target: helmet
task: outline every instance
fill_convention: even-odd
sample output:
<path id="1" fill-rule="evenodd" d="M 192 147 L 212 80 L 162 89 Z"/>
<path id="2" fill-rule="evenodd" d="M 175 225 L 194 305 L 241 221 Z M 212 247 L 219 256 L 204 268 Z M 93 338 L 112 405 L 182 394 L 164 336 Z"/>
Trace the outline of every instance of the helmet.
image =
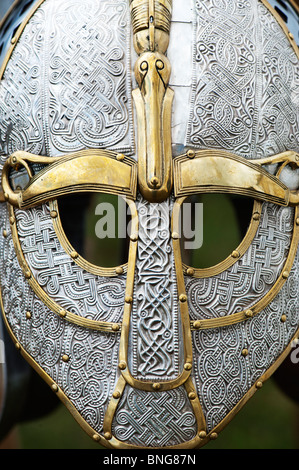
<path id="1" fill-rule="evenodd" d="M 274 8 L 265 0 L 228 1 L 158 0 L 41 0 L 32 2 L 24 20 L 4 43 L 5 57 L 1 71 L 0 114 L 2 186 L 0 283 L 3 319 L 18 351 L 35 369 L 93 439 L 108 448 L 198 448 L 214 438 L 287 356 L 298 333 L 299 316 L 298 293 L 299 281 L 298 242 L 299 233 L 298 152 L 299 54 L 295 38 Z M 125 202 L 130 221 L 127 260 L 113 267 L 105 267 L 89 262 L 69 236 L 63 223 L 64 199 L 76 198 L 74 219 L 79 219 L 78 204 L 84 205 L 92 193 L 120 196 Z M 188 220 L 200 225 L 204 196 L 232 197 L 244 227 L 244 238 L 225 257 L 212 265 L 201 266 L 195 258 L 203 237 L 191 243 L 186 232 Z M 71 229 L 80 238 L 82 219 L 78 229 Z M 295 4 L 288 7 L 296 18 Z"/>

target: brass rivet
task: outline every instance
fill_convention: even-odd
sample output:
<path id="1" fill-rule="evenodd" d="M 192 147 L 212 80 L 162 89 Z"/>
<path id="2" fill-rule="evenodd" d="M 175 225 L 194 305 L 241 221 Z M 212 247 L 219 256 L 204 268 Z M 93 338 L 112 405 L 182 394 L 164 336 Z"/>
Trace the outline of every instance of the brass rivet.
<path id="1" fill-rule="evenodd" d="M 19 349 L 20 351 L 21 347 L 20 343 L 16 342 L 18 343 L 15 343 L 15 346 L 18 351 Z"/>
<path id="2" fill-rule="evenodd" d="M 200 431 L 199 433 L 199 437 L 202 439 L 206 438 L 207 434 L 205 431 Z"/>
<path id="3" fill-rule="evenodd" d="M 52 210 L 50 211 L 50 215 L 52 218 L 56 218 L 58 215 L 57 211 L 56 210 Z"/>
<path id="4" fill-rule="evenodd" d="M 119 331 L 120 327 L 121 326 L 117 324 L 113 324 L 112 326 L 112 330 L 115 331 Z"/>
<path id="5" fill-rule="evenodd" d="M 15 44 L 16 42 L 16 37 L 13 37 L 11 40 L 11 44 Z"/>
<path id="6" fill-rule="evenodd" d="M 211 433 L 210 437 L 212 440 L 216 440 L 218 438 L 218 434 L 216 432 L 212 432 L 214 433 Z"/>
<path id="7" fill-rule="evenodd" d="M 185 363 L 184 365 L 184 369 L 189 371 L 190 370 L 192 369 L 192 364 L 190 363 Z"/>
<path id="8" fill-rule="evenodd" d="M 284 271 L 282 274 L 282 276 L 285 280 L 286 279 L 289 277 L 289 272 L 288 271 Z"/>
<path id="9" fill-rule="evenodd" d="M 116 274 L 121 275 L 119 274 L 123 274 L 124 270 L 122 267 L 117 267 L 115 270 Z"/>
<path id="10" fill-rule="evenodd" d="M 120 161 L 124 160 L 125 156 L 125 155 L 120 153 L 116 155 L 116 159 L 119 161 Z"/>
<path id="11" fill-rule="evenodd" d="M 253 317 L 253 311 L 249 309 L 245 311 L 245 315 L 248 319 L 249 318 Z"/>
<path id="12" fill-rule="evenodd" d="M 179 234 L 177 232 L 173 232 L 172 234 L 172 238 L 175 239 L 179 239 Z"/>
<path id="13" fill-rule="evenodd" d="M 13 225 L 15 222 L 15 218 L 14 217 L 10 217 L 9 220 L 11 225 Z"/>
<path id="14" fill-rule="evenodd" d="M 32 315 L 31 312 L 27 311 L 26 313 L 26 317 L 27 319 L 31 319 Z"/>
<path id="15" fill-rule="evenodd" d="M 99 440 L 100 442 L 100 436 L 98 434 L 94 434 L 92 437 L 94 441 L 98 442 Z"/>
<path id="16" fill-rule="evenodd" d="M 126 296 L 125 298 L 125 302 L 129 304 L 130 304 L 134 301 L 133 300 L 131 296 Z"/>
<path id="17" fill-rule="evenodd" d="M 112 438 L 112 436 L 110 432 L 106 432 L 105 431 L 104 436 L 106 440 L 111 440 Z"/>
<path id="18" fill-rule="evenodd" d="M 67 314 L 66 310 L 63 309 L 59 311 L 59 315 L 62 317 L 65 317 Z"/>
<path id="19" fill-rule="evenodd" d="M 113 398 L 118 399 L 119 399 L 121 395 L 119 391 L 114 391 L 113 394 Z"/>
<path id="20" fill-rule="evenodd" d="M 152 386 L 153 389 L 157 391 L 158 390 L 161 388 L 161 384 L 159 383 L 153 383 Z"/>
<path id="21" fill-rule="evenodd" d="M 160 185 L 160 181 L 159 180 L 157 177 L 153 177 L 150 182 L 152 187 L 156 187 Z"/>
<path id="22" fill-rule="evenodd" d="M 195 154 L 195 151 L 191 149 L 187 151 L 187 156 L 190 158 L 194 158 Z"/>
<path id="23" fill-rule="evenodd" d="M 118 366 L 120 370 L 122 370 L 126 369 L 127 365 L 125 361 L 121 361 Z"/>
<path id="24" fill-rule="evenodd" d="M 240 253 L 236 250 L 234 250 L 231 254 L 232 257 L 235 258 L 239 258 L 240 257 Z"/>
<path id="25" fill-rule="evenodd" d="M 246 357 L 248 354 L 248 349 L 244 348 L 242 351 L 242 356 Z"/>
<path id="26" fill-rule="evenodd" d="M 26 279 L 30 279 L 31 277 L 31 273 L 29 270 L 25 272 L 25 277 Z"/>
<path id="27" fill-rule="evenodd" d="M 259 220 L 260 218 L 260 213 L 256 212 L 253 214 L 253 220 Z"/>
<path id="28" fill-rule="evenodd" d="M 185 294 L 181 294 L 179 297 L 180 302 L 184 302 L 183 303 L 187 301 L 187 296 Z"/>
<path id="29" fill-rule="evenodd" d="M 78 257 L 78 253 L 76 251 L 72 251 L 70 254 L 70 256 L 74 259 L 76 259 Z"/>
<path id="30" fill-rule="evenodd" d="M 51 386 L 51 388 L 54 392 L 58 392 L 58 388 L 59 389 L 57 385 L 58 384 L 53 383 Z"/>
<path id="31" fill-rule="evenodd" d="M 287 317 L 284 313 L 281 317 L 281 321 L 284 322 L 286 322 L 287 318 Z"/>
<path id="32" fill-rule="evenodd" d="M 197 320 L 193 322 L 193 326 L 195 329 L 199 329 L 201 326 L 201 322 L 198 320 Z"/>
<path id="33" fill-rule="evenodd" d="M 289 35 L 289 37 L 292 41 L 294 39 L 294 35 L 290 32 L 288 33 Z"/>
<path id="34" fill-rule="evenodd" d="M 296 224 L 299 225 L 299 217 L 297 217 L 296 220 Z"/>
<path id="35" fill-rule="evenodd" d="M 134 233 L 130 236 L 130 240 L 134 242 L 136 242 L 138 239 L 138 234 Z"/>
<path id="36" fill-rule="evenodd" d="M 195 274 L 195 270 L 192 268 L 188 268 L 186 272 L 188 274 L 186 275 L 193 276 Z"/>
<path id="37" fill-rule="evenodd" d="M 7 235 L 8 235 L 6 230 L 4 228 L 3 233 L 3 235 L 6 239 Z"/>
<path id="38" fill-rule="evenodd" d="M 69 357 L 67 354 L 65 354 L 62 356 L 62 360 L 65 362 L 68 362 L 70 358 Z"/>
<path id="39" fill-rule="evenodd" d="M 258 389 L 262 388 L 263 384 L 263 382 L 261 381 L 257 381 L 256 384 L 256 388 Z"/>
<path id="40" fill-rule="evenodd" d="M 195 392 L 190 392 L 188 396 L 190 400 L 195 400 L 197 396 Z"/>

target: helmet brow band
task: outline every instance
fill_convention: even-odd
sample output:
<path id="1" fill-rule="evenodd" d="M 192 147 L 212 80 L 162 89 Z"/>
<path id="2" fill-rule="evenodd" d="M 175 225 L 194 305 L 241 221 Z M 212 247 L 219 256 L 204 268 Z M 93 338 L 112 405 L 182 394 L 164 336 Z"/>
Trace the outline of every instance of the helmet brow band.
<path id="1" fill-rule="evenodd" d="M 201 193 L 229 193 L 242 195 L 251 197 L 255 199 L 274 203 L 282 206 L 295 205 L 299 204 L 299 191 L 290 191 L 288 187 L 280 181 L 278 176 L 273 176 L 262 167 L 263 164 L 281 163 L 283 167 L 288 164 L 294 167 L 299 167 L 299 155 L 295 152 L 287 152 L 262 160 L 251 161 L 246 159 L 221 150 L 209 150 L 193 151 L 192 149 L 185 154 L 174 159 L 174 191 L 176 197 L 184 196 Z"/>
<path id="2" fill-rule="evenodd" d="M 136 196 L 137 180 L 137 165 L 134 160 L 121 154 L 104 150 L 91 150 L 82 151 L 56 158 L 33 155 L 26 152 L 16 152 L 8 158 L 3 168 L 2 181 L 3 194 L 1 199 L 8 202 L 14 206 L 23 209 L 27 209 L 49 201 L 61 196 L 69 194 L 75 191 L 80 192 L 101 192 L 119 195 L 134 200 Z M 13 191 L 10 184 L 9 175 L 11 169 L 17 170 L 22 166 L 26 169 L 29 177 L 29 183 L 21 190 Z M 29 164 L 46 164 L 44 168 L 35 175 L 31 173 Z"/>

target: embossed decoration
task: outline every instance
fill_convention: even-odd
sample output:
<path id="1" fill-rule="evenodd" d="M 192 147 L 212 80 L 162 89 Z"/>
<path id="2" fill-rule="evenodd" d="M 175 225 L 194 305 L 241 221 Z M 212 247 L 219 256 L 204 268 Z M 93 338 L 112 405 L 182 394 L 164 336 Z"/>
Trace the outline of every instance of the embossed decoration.
<path id="1" fill-rule="evenodd" d="M 0 300 L 5 324 L 19 352 L 41 376 L 91 438 L 109 449 L 155 448 L 186 449 L 202 447 L 215 437 L 288 355 L 294 338 L 299 336 L 299 269 L 298 248 L 299 234 L 298 183 L 299 149 L 299 52 L 290 34 L 271 6 L 264 0 L 69 0 L 35 0 L 29 13 L 7 45 L 3 33 L 1 37 L 7 53 L 0 72 L 0 166 L 3 174 L 0 195 Z M 247 235 L 227 259 L 208 270 L 182 265 L 179 221 L 184 198 L 199 193 L 238 193 L 256 200 Z M 128 234 L 128 263 L 110 269 L 92 265 L 74 250 L 62 227 L 59 215 L 59 197 L 82 191 L 112 194 L 126 198 L 131 218 Z"/>
<path id="2" fill-rule="evenodd" d="M 193 333 L 193 342 L 195 351 L 196 361 L 194 377 L 201 396 L 201 401 L 206 419 L 208 432 L 212 431 L 227 415 L 266 372 L 284 350 L 286 344 L 291 341 L 298 326 L 299 316 L 298 293 L 298 271 L 295 267 L 288 280 L 273 302 L 249 322 L 217 329 Z M 287 323 L 281 323 L 281 312 L 288 312 Z M 242 356 L 243 348 L 248 348 L 248 356 Z M 298 261 L 297 255 L 295 266 Z"/>
<path id="3" fill-rule="evenodd" d="M 25 259 L 30 267 L 32 273 L 43 290 L 64 309 L 69 310 L 80 316 L 91 317 L 95 320 L 118 322 L 122 316 L 124 300 L 125 276 L 121 275 L 112 280 L 88 273 L 78 266 L 59 244 L 47 206 L 43 206 L 39 210 L 31 211 L 16 211 L 16 221 L 20 243 Z M 37 227 L 36 231 L 32 234 L 32 226 Z"/>
<path id="4" fill-rule="evenodd" d="M 0 103 L 0 121 L 1 135 L 6 135 L 7 126 L 12 125 L 12 130 L 8 142 L 8 155 L 17 150 L 25 150 L 32 153 L 53 155 L 89 148 L 111 148 L 131 154 L 133 150 L 132 125 L 131 84 L 127 71 L 130 59 L 129 52 L 130 26 L 128 5 L 126 1 L 95 2 L 66 0 L 63 4 L 58 0 L 43 2 L 29 22 L 6 68 L 1 87 Z M 12 116 L 10 110 L 15 109 Z"/>
<path id="5" fill-rule="evenodd" d="M 192 320 L 226 316 L 239 311 L 248 309 L 264 296 L 271 288 L 282 271 L 292 238 L 294 213 L 292 208 L 283 208 L 270 204 L 264 204 L 257 233 L 247 251 L 230 269 L 210 278 L 193 279 L 185 275 L 186 291 L 190 300 L 189 312 Z"/>
<path id="6" fill-rule="evenodd" d="M 115 416 L 112 429 L 115 436 L 121 441 L 125 441 L 135 446 L 159 447 L 174 446 L 193 439 L 196 437 L 195 418 L 189 403 L 187 395 L 183 387 L 171 391 L 154 394 L 150 392 L 139 391 L 131 388 L 125 393 L 123 399 Z"/>
<path id="7" fill-rule="evenodd" d="M 138 261 L 135 274 L 135 288 L 133 301 L 131 341 L 131 366 L 134 377 L 139 378 L 145 377 L 152 380 L 159 378 L 169 379 L 178 375 L 180 368 L 180 355 L 179 336 L 180 324 L 178 306 L 175 269 L 171 244 L 171 236 L 169 224 L 169 217 L 171 213 L 171 204 L 169 200 L 157 205 L 150 204 L 142 199 L 137 204 L 140 225 L 138 249 Z"/>

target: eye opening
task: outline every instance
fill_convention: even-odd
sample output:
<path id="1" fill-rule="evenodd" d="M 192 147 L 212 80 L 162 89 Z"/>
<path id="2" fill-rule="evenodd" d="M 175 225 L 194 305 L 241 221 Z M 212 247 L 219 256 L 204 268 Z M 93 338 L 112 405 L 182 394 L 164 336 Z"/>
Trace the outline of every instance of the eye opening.
<path id="1" fill-rule="evenodd" d="M 209 277 L 222 272 L 235 263 L 249 247 L 257 231 L 262 207 L 262 203 L 247 197 L 230 194 L 216 194 L 210 193 L 179 198 L 176 202 L 180 207 L 178 219 L 175 223 L 180 234 L 180 243 L 183 271 L 196 277 Z M 192 213 L 191 227 L 186 237 L 186 222 Z M 194 215 L 200 218 L 203 224 L 195 226 Z M 184 211 L 187 203 L 187 214 L 184 219 Z M 196 232 L 192 240 L 189 235 Z M 202 230 L 202 234 L 198 234 L 198 230 Z"/>
<path id="2" fill-rule="evenodd" d="M 53 221 L 53 225 L 59 240 L 64 249 L 73 259 L 76 263 L 89 272 L 102 276 L 116 276 L 126 272 L 129 252 L 129 232 L 135 210 L 135 204 L 119 195 L 100 193 L 78 193 L 62 197 L 50 203 L 50 211 Z"/>

